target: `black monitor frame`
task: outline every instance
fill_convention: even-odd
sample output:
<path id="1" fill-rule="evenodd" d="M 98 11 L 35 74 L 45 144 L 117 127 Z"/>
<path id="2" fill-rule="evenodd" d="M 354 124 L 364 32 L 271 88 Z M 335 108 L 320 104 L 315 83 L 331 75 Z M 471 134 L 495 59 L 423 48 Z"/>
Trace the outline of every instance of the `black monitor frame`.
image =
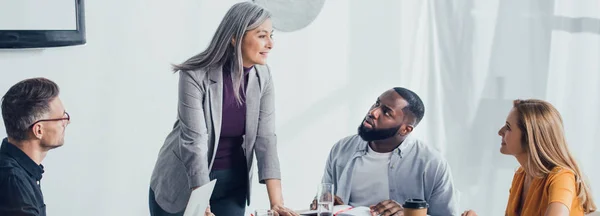
<path id="1" fill-rule="evenodd" d="M 0 49 L 10 49 L 33 48 L 62 47 L 67 46 L 82 45 L 86 43 L 85 23 L 84 0 L 74 0 L 76 7 L 76 30 L 0 30 Z"/>

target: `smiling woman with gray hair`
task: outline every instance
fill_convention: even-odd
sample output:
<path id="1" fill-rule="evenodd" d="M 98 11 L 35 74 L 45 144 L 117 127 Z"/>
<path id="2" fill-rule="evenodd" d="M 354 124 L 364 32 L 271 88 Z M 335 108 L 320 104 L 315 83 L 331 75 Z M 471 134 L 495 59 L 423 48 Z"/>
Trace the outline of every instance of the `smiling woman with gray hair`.
<path id="1" fill-rule="evenodd" d="M 281 189 L 279 162 L 276 143 L 273 82 L 269 68 L 266 64 L 267 56 L 273 46 L 271 15 L 268 11 L 252 2 L 242 2 L 231 7 L 221 22 L 209 45 L 204 51 L 173 67 L 174 72 L 179 72 L 179 94 L 177 120 L 172 131 L 167 137 L 161 149 L 151 178 L 150 191 L 150 211 L 152 215 L 182 215 L 192 191 L 214 179 L 218 179 L 210 201 L 210 208 L 216 216 L 244 215 L 246 205 L 250 200 L 253 154 L 257 157 L 259 183 L 266 184 L 272 209 L 281 215 L 298 215 L 292 211 L 284 207 Z"/>

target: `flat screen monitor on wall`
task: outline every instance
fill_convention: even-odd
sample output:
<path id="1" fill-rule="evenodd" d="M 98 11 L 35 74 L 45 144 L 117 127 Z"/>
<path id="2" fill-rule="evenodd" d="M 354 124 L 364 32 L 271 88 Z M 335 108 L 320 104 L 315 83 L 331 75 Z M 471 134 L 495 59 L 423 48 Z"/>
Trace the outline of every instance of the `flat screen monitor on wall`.
<path id="1" fill-rule="evenodd" d="M 23 48 L 34 48 L 55 47 L 81 45 L 86 43 L 85 30 L 84 7 L 84 0 L 0 0 L 0 49 Z"/>

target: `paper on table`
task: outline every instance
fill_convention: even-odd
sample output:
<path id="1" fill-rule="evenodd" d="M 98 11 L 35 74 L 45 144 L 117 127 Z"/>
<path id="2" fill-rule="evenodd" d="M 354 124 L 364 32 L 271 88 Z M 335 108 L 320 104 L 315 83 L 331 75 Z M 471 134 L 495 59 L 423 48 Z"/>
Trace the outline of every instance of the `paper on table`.
<path id="1" fill-rule="evenodd" d="M 302 210 L 294 211 L 300 215 L 304 215 L 309 216 L 317 215 L 318 214 L 318 210 L 307 210 L 306 209 Z"/>
<path id="2" fill-rule="evenodd" d="M 184 213 L 184 216 L 203 216 L 205 211 L 209 204 L 212 193 L 217 180 L 216 179 L 192 191 L 191 195 Z"/>
<path id="3" fill-rule="evenodd" d="M 369 216 L 371 215 L 369 207 L 361 206 L 354 207 L 347 205 L 337 205 L 333 207 L 333 211 L 334 215 L 341 216 Z M 300 215 L 313 216 L 317 215 L 319 211 L 317 210 L 306 210 L 297 212 Z"/>
<path id="4" fill-rule="evenodd" d="M 357 206 L 359 207 L 355 207 L 346 209 L 339 210 L 335 215 L 340 216 L 371 216 L 370 208 L 369 207 L 361 206 Z"/>

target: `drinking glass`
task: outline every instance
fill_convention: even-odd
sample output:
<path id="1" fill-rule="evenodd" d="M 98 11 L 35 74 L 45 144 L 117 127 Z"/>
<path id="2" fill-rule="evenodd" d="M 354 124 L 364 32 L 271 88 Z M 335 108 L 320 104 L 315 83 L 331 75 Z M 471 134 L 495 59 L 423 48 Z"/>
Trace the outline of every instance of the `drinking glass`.
<path id="1" fill-rule="evenodd" d="M 334 193 L 334 188 L 333 184 L 329 183 L 321 183 L 318 188 L 317 193 L 317 204 L 318 216 L 331 216 L 333 215 Z"/>

